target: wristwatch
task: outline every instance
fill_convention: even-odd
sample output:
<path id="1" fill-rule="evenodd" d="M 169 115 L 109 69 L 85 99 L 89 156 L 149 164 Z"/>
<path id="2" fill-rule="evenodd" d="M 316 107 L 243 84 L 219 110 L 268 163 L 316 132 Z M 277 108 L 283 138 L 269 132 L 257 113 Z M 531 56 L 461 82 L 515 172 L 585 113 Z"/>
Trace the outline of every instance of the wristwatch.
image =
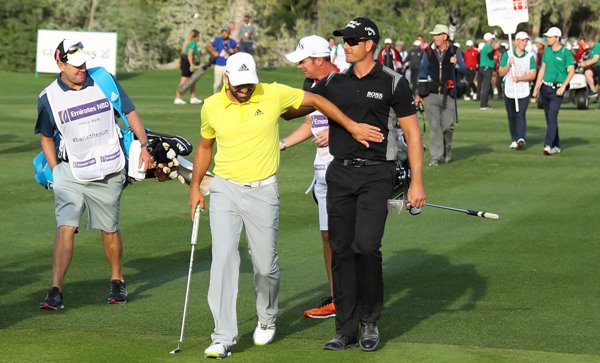
<path id="1" fill-rule="evenodd" d="M 288 146 L 287 145 L 284 141 L 284 139 L 280 139 L 279 141 L 281 145 L 282 146 L 280 150 L 282 151 L 286 150 Z"/>
<path id="2" fill-rule="evenodd" d="M 150 144 L 148 140 L 146 141 L 145 142 L 140 144 L 141 146 L 141 148 L 146 149 L 148 148 L 149 144 Z"/>

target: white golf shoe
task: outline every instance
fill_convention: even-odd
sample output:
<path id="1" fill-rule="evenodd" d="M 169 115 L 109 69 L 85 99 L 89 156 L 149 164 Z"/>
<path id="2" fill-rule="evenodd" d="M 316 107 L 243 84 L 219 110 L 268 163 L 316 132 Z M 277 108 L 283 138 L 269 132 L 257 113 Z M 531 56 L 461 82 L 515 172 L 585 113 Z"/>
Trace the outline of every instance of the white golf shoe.
<path id="1" fill-rule="evenodd" d="M 519 150 L 524 150 L 526 147 L 526 143 L 524 139 L 523 138 L 519 138 L 517 141 L 517 145 L 516 149 Z"/>
<path id="2" fill-rule="evenodd" d="M 517 142 L 513 141 L 509 146 L 510 149 L 517 149 L 518 145 Z"/>
<path id="3" fill-rule="evenodd" d="M 272 342 L 274 338 L 275 332 L 276 331 L 275 324 L 266 325 L 259 322 L 254 332 L 253 336 L 254 344 L 260 346 L 268 344 Z"/>
<path id="4" fill-rule="evenodd" d="M 212 343 L 209 347 L 205 349 L 204 353 L 204 357 L 207 358 L 213 358 L 220 359 L 225 358 L 231 355 L 231 353 L 228 348 L 228 347 L 222 344 L 217 342 L 218 343 Z"/>
<path id="5" fill-rule="evenodd" d="M 203 101 L 202 100 L 195 97 L 191 98 L 190 99 L 190 104 L 201 104 Z"/>
<path id="6" fill-rule="evenodd" d="M 549 145 L 545 145 L 545 146 L 543 150 L 544 155 L 549 155 L 553 154 L 551 152 L 551 147 Z"/>
<path id="7" fill-rule="evenodd" d="M 173 103 L 177 105 L 183 105 L 187 103 L 182 99 L 180 98 L 175 98 Z"/>

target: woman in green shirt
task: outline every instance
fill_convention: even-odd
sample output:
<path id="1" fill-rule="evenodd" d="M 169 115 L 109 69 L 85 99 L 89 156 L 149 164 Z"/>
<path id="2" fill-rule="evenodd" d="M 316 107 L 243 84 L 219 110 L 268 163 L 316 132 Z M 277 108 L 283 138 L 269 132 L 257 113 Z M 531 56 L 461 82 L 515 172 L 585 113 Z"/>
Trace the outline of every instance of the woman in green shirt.
<path id="1" fill-rule="evenodd" d="M 179 85 L 181 85 L 187 81 L 194 71 L 194 58 L 198 57 L 199 51 L 197 46 L 197 42 L 199 39 L 199 31 L 194 29 L 189 33 L 188 39 L 183 43 L 180 58 L 179 65 L 181 72 L 181 76 Z M 199 104 L 203 102 L 196 97 L 195 82 L 190 87 L 190 104 Z M 177 90 L 174 104 L 181 105 L 186 103 L 181 97 L 181 92 Z"/>

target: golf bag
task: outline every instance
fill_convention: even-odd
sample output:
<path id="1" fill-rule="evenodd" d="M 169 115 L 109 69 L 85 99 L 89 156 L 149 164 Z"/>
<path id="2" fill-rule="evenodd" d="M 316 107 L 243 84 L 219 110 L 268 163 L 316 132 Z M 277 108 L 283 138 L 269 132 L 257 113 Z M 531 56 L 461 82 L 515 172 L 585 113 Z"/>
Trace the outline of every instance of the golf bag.
<path id="1" fill-rule="evenodd" d="M 211 57 L 208 62 L 205 63 L 198 69 L 183 83 L 178 87 L 178 92 L 182 93 L 186 92 L 191 86 L 193 84 L 199 80 L 207 69 L 213 64 L 214 64 L 214 59 L 217 59 L 212 57 Z"/>
<path id="2" fill-rule="evenodd" d="M 407 146 L 403 131 L 398 125 L 395 129 L 397 131 L 396 142 L 397 147 L 396 160 L 396 170 L 397 176 L 392 191 L 391 199 L 396 199 L 402 197 L 407 191 L 410 184 L 410 167 L 408 159 Z"/>

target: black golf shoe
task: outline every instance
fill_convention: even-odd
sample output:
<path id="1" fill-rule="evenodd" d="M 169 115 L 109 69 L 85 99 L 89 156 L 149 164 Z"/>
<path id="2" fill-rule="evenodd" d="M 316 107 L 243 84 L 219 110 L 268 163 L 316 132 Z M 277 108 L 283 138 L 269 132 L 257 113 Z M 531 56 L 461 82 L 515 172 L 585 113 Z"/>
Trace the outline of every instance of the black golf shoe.
<path id="1" fill-rule="evenodd" d="M 336 334 L 331 340 L 327 341 L 324 345 L 324 350 L 342 350 L 354 347 L 357 345 L 355 338 L 352 338 L 342 334 Z"/>
<path id="2" fill-rule="evenodd" d="M 127 290 L 124 282 L 120 280 L 111 280 L 111 284 L 110 293 L 108 299 L 108 304 L 122 304 L 127 302 Z"/>
<path id="3" fill-rule="evenodd" d="M 62 298 L 62 294 L 58 287 L 51 287 L 48 291 L 45 298 L 39 305 L 40 309 L 45 310 L 51 310 L 55 311 L 57 310 L 64 309 L 63 299 Z"/>
<path id="4" fill-rule="evenodd" d="M 369 323 L 361 323 L 362 329 L 363 329 L 361 337 L 359 343 L 360 346 L 363 351 L 372 351 L 376 350 L 379 344 L 379 335 L 377 325 L 374 321 Z"/>

